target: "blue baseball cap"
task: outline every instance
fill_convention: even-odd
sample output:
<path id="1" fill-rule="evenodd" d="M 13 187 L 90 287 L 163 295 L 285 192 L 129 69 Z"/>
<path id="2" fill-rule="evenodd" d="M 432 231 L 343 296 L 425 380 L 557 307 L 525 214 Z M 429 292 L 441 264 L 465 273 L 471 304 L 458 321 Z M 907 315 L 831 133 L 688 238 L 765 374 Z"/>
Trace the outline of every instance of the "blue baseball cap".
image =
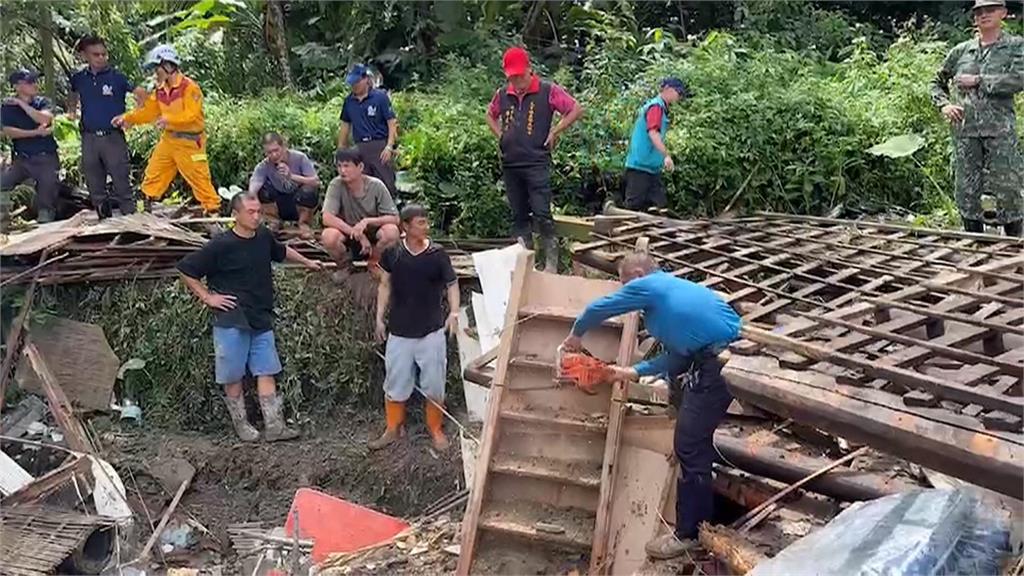
<path id="1" fill-rule="evenodd" d="M 346 83 L 351 86 L 355 85 L 361 79 L 370 75 L 370 69 L 364 64 L 355 64 L 346 76 Z"/>
<path id="2" fill-rule="evenodd" d="M 23 68 L 12 71 L 8 77 L 10 84 L 14 85 L 20 82 L 24 82 L 35 83 L 40 76 L 40 74 L 28 69 Z"/>
<path id="3" fill-rule="evenodd" d="M 676 90 L 680 96 L 689 97 L 690 93 L 685 83 L 679 77 L 667 77 L 662 79 L 659 85 L 661 89 L 668 87 Z"/>

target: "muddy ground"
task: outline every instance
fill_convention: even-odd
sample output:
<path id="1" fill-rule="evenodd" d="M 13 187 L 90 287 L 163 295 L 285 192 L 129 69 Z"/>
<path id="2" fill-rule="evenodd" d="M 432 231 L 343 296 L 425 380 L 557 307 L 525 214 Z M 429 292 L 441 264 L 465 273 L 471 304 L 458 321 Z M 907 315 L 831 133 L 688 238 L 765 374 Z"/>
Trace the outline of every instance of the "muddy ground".
<path id="1" fill-rule="evenodd" d="M 107 446 L 135 504 L 140 493 L 155 521 L 172 495 L 147 473 L 147 463 L 174 457 L 185 459 L 198 470 L 178 509 L 192 516 L 212 533 L 220 554 L 230 557 L 226 527 L 237 522 L 261 522 L 282 527 L 296 489 L 306 486 L 398 517 L 412 518 L 422 513 L 426 507 L 443 497 L 464 488 L 457 430 L 451 423 L 445 426 L 453 445 L 446 454 L 433 453 L 420 415 L 421 407 L 411 402 L 405 437 L 387 449 L 375 452 L 368 450 L 365 443 L 383 430 L 383 415 L 371 410 L 340 409 L 333 417 L 303 426 L 303 438 L 290 442 L 248 444 L 238 442 L 229 430 L 218 436 L 155 429 L 107 435 Z M 140 518 L 145 518 L 146 511 L 140 510 Z"/>

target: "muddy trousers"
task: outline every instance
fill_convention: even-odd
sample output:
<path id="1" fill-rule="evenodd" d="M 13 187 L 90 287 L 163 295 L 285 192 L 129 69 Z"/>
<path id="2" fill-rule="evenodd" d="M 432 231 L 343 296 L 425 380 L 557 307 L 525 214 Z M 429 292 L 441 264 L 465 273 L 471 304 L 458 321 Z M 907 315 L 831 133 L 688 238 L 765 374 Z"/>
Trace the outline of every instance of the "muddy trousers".
<path id="1" fill-rule="evenodd" d="M 992 196 L 996 203 L 996 220 L 1000 225 L 1020 221 L 1024 215 L 1024 159 L 1016 133 L 1001 137 L 959 137 L 954 140 L 956 186 L 955 197 L 960 214 L 964 220 L 983 221 L 982 195 Z"/>
<path id="2" fill-rule="evenodd" d="M 174 137 L 165 132 L 156 145 L 149 159 L 141 188 L 144 195 L 150 200 L 159 200 L 165 193 L 177 174 L 180 173 L 192 190 L 194 196 L 208 213 L 218 211 L 220 207 L 220 199 L 213 185 L 205 147 L 206 139 L 204 135 L 196 139 Z"/>
<path id="3" fill-rule="evenodd" d="M 683 390 L 674 433 L 674 451 L 680 465 L 680 473 L 677 481 L 676 534 L 680 539 L 693 539 L 697 537 L 699 524 L 712 519 L 714 495 L 712 484 L 712 465 L 717 454 L 713 441 L 715 430 L 723 419 L 732 397 L 721 374 L 722 366 L 715 355 L 707 355 L 698 361 L 695 377 Z"/>

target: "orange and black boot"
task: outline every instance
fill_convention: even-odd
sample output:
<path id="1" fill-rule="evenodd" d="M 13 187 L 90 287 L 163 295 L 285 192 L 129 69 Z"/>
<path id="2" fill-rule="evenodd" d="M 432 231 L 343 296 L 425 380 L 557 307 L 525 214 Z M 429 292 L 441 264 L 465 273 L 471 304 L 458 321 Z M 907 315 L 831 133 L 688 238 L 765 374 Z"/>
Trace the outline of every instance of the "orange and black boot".
<path id="1" fill-rule="evenodd" d="M 385 447 L 391 444 L 401 437 L 405 418 L 405 403 L 386 400 L 386 431 L 378 438 L 368 442 L 368 447 L 373 450 L 377 450 Z"/>
<path id="2" fill-rule="evenodd" d="M 443 416 L 442 406 L 431 400 L 426 400 L 425 405 L 425 414 L 427 427 L 429 431 L 434 449 L 439 452 L 445 452 L 449 448 L 450 444 L 443 431 Z"/>

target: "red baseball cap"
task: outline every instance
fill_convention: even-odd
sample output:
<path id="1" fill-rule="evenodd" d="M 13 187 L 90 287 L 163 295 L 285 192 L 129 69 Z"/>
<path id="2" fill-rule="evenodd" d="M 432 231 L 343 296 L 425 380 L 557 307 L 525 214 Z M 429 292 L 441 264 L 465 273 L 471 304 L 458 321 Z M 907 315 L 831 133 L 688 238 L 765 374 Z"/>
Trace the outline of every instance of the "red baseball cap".
<path id="1" fill-rule="evenodd" d="M 507 77 L 525 74 L 530 68 L 530 61 L 528 52 L 523 48 L 515 46 L 507 49 L 504 54 L 503 59 L 503 69 Z"/>

